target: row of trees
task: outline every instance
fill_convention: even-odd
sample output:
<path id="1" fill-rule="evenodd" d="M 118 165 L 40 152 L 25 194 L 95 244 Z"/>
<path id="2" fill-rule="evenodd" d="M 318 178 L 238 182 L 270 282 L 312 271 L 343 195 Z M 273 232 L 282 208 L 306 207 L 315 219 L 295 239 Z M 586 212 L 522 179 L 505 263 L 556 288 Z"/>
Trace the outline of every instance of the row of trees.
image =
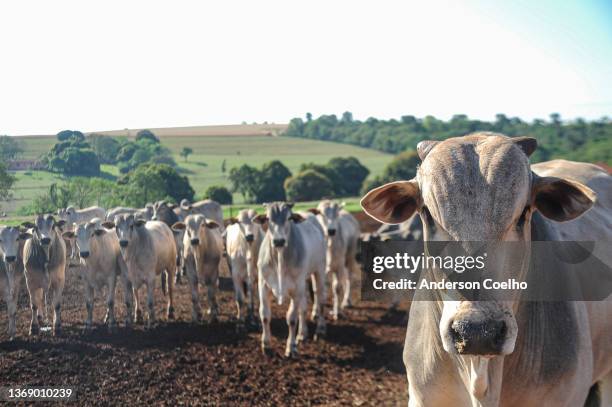
<path id="1" fill-rule="evenodd" d="M 461 114 L 453 116 L 448 122 L 429 116 L 421 119 L 410 115 L 403 116 L 399 119 L 381 120 L 370 118 L 364 121 L 354 120 L 351 112 L 346 112 L 339 118 L 335 115 L 324 115 L 314 120 L 311 114 L 306 114 L 306 119 L 296 118 L 292 120 L 285 134 L 289 136 L 331 141 L 357 145 L 391 153 L 397 153 L 415 149 L 419 141 L 430 139 L 439 140 L 467 134 L 476 131 L 490 131 L 499 132 L 509 136 L 531 136 L 537 139 L 540 146 L 531 158 L 533 162 L 543 161 L 555 158 L 563 158 L 580 161 L 593 162 L 604 162 L 612 166 L 612 122 L 608 117 L 588 122 L 581 119 L 563 123 L 559 114 L 551 114 L 548 121 L 537 119 L 531 122 L 524 121 L 519 118 L 498 114 L 493 122 L 471 119 Z"/>

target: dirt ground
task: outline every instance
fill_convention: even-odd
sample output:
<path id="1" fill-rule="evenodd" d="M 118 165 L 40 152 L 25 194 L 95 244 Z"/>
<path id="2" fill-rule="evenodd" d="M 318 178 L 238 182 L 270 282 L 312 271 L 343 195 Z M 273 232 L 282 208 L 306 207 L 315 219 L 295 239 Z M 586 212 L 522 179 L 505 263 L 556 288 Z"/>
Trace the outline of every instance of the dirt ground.
<path id="1" fill-rule="evenodd" d="M 105 310 L 98 294 L 94 313 L 96 325 L 92 333 L 84 334 L 83 324 L 86 314 L 78 267 L 68 270 L 62 315 L 64 331 L 61 337 L 55 338 L 47 331 L 36 337 L 27 337 L 30 315 L 25 283 L 22 292 L 18 315 L 18 338 L 9 343 L 6 332 L 7 324 L 5 303 L 0 304 L 0 386 L 56 386 L 67 385 L 76 386 L 78 405 L 377 405 L 406 405 L 407 397 L 405 374 L 401 357 L 406 321 L 403 312 L 388 313 L 386 304 L 358 301 L 355 307 L 347 311 L 345 318 L 337 322 L 329 321 L 327 338 L 315 342 L 311 339 L 300 346 L 298 358 L 286 359 L 282 356 L 286 337 L 285 307 L 273 306 L 272 332 L 275 355 L 266 358 L 260 351 L 259 331 L 238 334 L 234 320 L 235 308 L 230 279 L 222 277 L 219 301 L 222 315 L 218 323 L 190 324 L 191 302 L 186 283 L 177 287 L 175 296 L 176 320 L 169 322 L 165 320 L 163 296 L 158 286 L 156 294 L 156 309 L 160 320 L 155 328 L 147 331 L 141 324 L 127 330 L 121 322 L 118 332 L 111 335 L 101 323 Z M 115 314 L 122 323 L 125 311 L 119 287 Z M 357 300 L 360 294 L 355 290 L 353 298 Z"/>

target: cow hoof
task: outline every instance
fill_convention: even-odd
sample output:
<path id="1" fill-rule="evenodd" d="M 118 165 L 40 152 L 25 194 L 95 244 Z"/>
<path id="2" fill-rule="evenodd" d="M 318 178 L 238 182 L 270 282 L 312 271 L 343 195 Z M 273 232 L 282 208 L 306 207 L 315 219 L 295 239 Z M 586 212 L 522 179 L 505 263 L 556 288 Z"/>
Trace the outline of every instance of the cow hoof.
<path id="1" fill-rule="evenodd" d="M 38 335 L 40 331 L 39 326 L 31 326 L 30 328 L 29 335 L 32 336 Z"/>
<path id="2" fill-rule="evenodd" d="M 53 329 L 53 336 L 58 337 L 62 336 L 62 329 L 61 327 L 57 327 Z"/>
<path id="3" fill-rule="evenodd" d="M 272 357 L 274 354 L 273 349 L 269 346 L 262 345 L 262 351 L 264 355 L 264 356 L 268 357 Z"/>
<path id="4" fill-rule="evenodd" d="M 352 309 L 353 307 L 352 303 L 350 302 L 345 302 L 347 303 L 343 303 L 341 306 L 342 309 Z"/>
<path id="5" fill-rule="evenodd" d="M 175 318 L 174 309 L 172 308 L 168 311 L 167 315 L 167 319 L 170 320 L 174 320 Z"/>
<path id="6" fill-rule="evenodd" d="M 297 357 L 298 355 L 297 347 L 291 347 L 291 349 L 287 349 L 285 352 L 285 357 L 291 359 Z"/>
<path id="7" fill-rule="evenodd" d="M 324 329 L 317 329 L 317 330 L 314 336 L 314 341 L 318 341 L 319 339 L 323 339 L 326 335 L 326 330 Z"/>

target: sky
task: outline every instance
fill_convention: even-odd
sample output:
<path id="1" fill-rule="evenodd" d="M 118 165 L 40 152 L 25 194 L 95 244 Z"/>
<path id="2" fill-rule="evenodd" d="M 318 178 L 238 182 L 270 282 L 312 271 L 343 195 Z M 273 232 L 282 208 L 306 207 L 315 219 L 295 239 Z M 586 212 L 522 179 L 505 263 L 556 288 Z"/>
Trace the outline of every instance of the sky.
<path id="1" fill-rule="evenodd" d="M 456 113 L 488 121 L 498 112 L 527 119 L 546 118 L 552 112 L 559 112 L 563 119 L 612 117 L 612 2 L 606 0 L 560 1 L 367 1 L 351 0 L 265 1 L 137 1 L 24 1 L 0 2 L 0 135 L 53 134 L 64 128 L 86 131 L 260 122 L 284 123 L 307 112 L 317 115 L 351 111 L 356 119 L 433 115 L 446 120 Z"/>

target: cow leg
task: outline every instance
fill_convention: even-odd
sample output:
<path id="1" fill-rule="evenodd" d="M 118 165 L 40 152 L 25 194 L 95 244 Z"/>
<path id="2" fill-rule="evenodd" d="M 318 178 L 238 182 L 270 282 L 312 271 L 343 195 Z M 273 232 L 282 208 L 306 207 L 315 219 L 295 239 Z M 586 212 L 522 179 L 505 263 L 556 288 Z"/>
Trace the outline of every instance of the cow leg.
<path id="1" fill-rule="evenodd" d="M 339 313 L 340 299 L 339 301 L 341 287 L 340 280 L 338 274 L 339 274 L 337 270 L 331 271 L 332 277 L 332 291 L 333 297 L 332 318 L 335 322 L 339 317 Z"/>
<path id="2" fill-rule="evenodd" d="M 92 329 L 93 321 L 94 294 L 94 288 L 85 280 L 85 300 L 86 304 L 87 316 L 85 323 L 85 331 L 89 331 Z"/>
<path id="3" fill-rule="evenodd" d="M 41 288 L 31 287 L 31 285 L 28 285 L 28 290 L 30 298 L 31 314 L 30 335 L 37 335 L 39 332 L 40 326 L 42 323 L 42 319 L 41 312 L 43 305 L 43 289 Z"/>
<path id="4" fill-rule="evenodd" d="M 210 317 L 210 322 L 217 322 L 218 318 L 219 311 L 218 306 L 216 299 L 216 293 L 218 278 L 218 268 L 213 268 L 212 273 L 205 273 L 210 277 L 205 277 L 205 281 L 207 289 L 207 297 L 209 305 L 208 313 Z"/>
<path id="5" fill-rule="evenodd" d="M 191 293 L 192 307 L 192 323 L 196 323 L 202 319 L 201 308 L 199 297 L 199 283 L 197 274 L 195 268 L 192 258 L 186 262 L 186 275 L 190 289 Z"/>
<path id="6" fill-rule="evenodd" d="M 150 330 L 155 322 L 155 318 L 154 295 L 154 280 L 145 282 L 147 293 L 147 301 L 148 315 L 146 327 Z"/>
<path id="7" fill-rule="evenodd" d="M 326 293 L 325 281 L 324 274 L 317 270 L 312 275 L 314 296 L 312 316 L 316 322 L 315 341 L 320 336 L 325 335 L 326 331 L 326 325 L 324 313 L 324 306 L 323 302 L 325 301 Z"/>
<path id="8" fill-rule="evenodd" d="M 288 335 L 286 347 L 285 352 L 285 356 L 288 357 L 297 356 L 297 348 L 296 335 L 298 319 L 298 309 L 300 305 L 298 302 L 300 297 L 299 296 L 296 298 L 291 298 L 288 310 L 286 316 L 286 320 L 288 327 Z"/>
<path id="9" fill-rule="evenodd" d="M 137 324 L 143 322 L 143 320 L 142 305 L 139 297 L 139 293 L 140 287 L 133 286 L 134 311 L 134 318 Z"/>
<path id="10" fill-rule="evenodd" d="M 271 332 L 270 328 L 271 316 L 271 308 L 270 303 L 271 293 L 269 289 L 265 284 L 262 277 L 260 275 L 258 289 L 259 287 L 259 300 L 260 298 L 259 312 L 262 325 L 262 329 L 261 344 L 262 350 L 265 355 L 272 355 L 271 340 Z"/>
<path id="11" fill-rule="evenodd" d="M 352 307 L 351 294 L 351 278 L 353 271 L 357 269 L 353 254 L 349 254 L 349 259 L 346 265 L 342 269 L 341 279 L 344 283 L 343 290 L 344 290 L 343 299 L 341 306 L 342 309 Z"/>
<path id="12" fill-rule="evenodd" d="M 9 288 L 5 296 L 7 304 L 7 311 L 9 319 L 9 326 L 8 331 L 9 339 L 12 340 L 14 339 L 16 332 L 16 319 L 18 299 L 20 289 L 21 285 L 21 276 L 15 273 L 13 280 L 12 292 Z"/>
<path id="13" fill-rule="evenodd" d="M 126 308 L 126 316 L 125 323 L 126 327 L 130 327 L 133 323 L 134 319 L 134 299 L 133 288 L 131 283 L 126 275 L 122 274 L 121 278 L 123 283 L 124 291 L 123 289 L 124 295 L 124 300 Z"/>
<path id="14" fill-rule="evenodd" d="M 56 279 L 58 280 L 52 281 L 51 291 L 52 293 L 53 320 L 53 335 L 57 336 L 61 335 L 62 328 L 61 325 L 61 306 L 63 290 L 63 280 L 59 278 Z"/>
<path id="15" fill-rule="evenodd" d="M 240 329 L 244 327 L 244 315 L 242 312 L 244 305 L 244 298 L 245 296 L 243 286 L 244 286 L 243 281 L 240 275 L 240 269 L 236 264 L 232 264 L 230 268 L 235 295 L 235 299 L 237 310 L 237 314 L 238 328 Z"/>
<path id="16" fill-rule="evenodd" d="M 299 300 L 298 306 L 299 306 L 298 314 L 299 320 L 299 328 L 297 338 L 297 342 L 300 343 L 306 341 L 308 336 L 308 323 L 307 319 L 308 305 L 308 299 L 306 291 L 306 286 L 305 281 L 302 287 L 298 286 L 297 297 Z"/>
<path id="17" fill-rule="evenodd" d="M 173 296 L 175 275 L 173 274 L 177 271 L 172 267 L 168 269 L 168 276 L 167 280 L 168 288 L 168 292 L 167 315 L 167 319 L 172 321 L 175 317 L 174 310 L 174 301 Z"/>
<path id="18" fill-rule="evenodd" d="M 116 286 L 116 275 L 114 274 L 108 279 L 108 292 L 106 301 L 107 307 L 107 311 L 105 320 L 108 325 L 109 332 L 114 332 L 116 329 L 116 323 L 114 309 L 115 298 Z"/>

